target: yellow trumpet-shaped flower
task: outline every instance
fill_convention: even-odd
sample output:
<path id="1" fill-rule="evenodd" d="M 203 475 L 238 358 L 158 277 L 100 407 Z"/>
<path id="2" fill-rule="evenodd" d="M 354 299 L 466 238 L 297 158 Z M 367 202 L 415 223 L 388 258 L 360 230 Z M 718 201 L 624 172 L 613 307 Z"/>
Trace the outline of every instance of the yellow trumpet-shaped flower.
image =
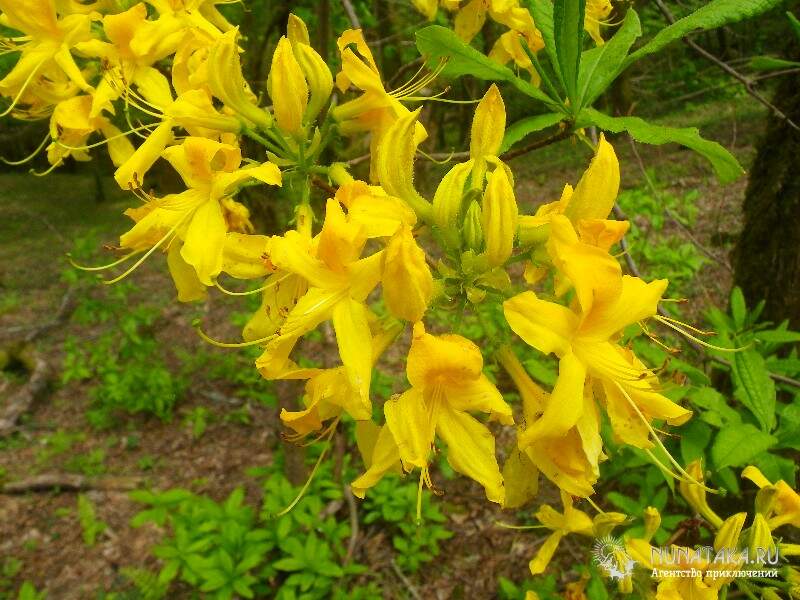
<path id="1" fill-rule="evenodd" d="M 107 138 L 108 151 L 113 164 L 118 166 L 128 160 L 134 151 L 133 146 L 106 117 L 91 117 L 92 97 L 87 95 L 80 95 L 57 104 L 50 119 L 50 135 L 53 141 L 47 148 L 47 157 L 51 165 L 61 164 L 66 157 L 71 156 L 77 160 L 90 160 L 89 151 L 83 148 L 91 135 L 98 131 Z"/>
<path id="2" fill-rule="evenodd" d="M 779 480 L 773 484 L 765 477 L 757 467 L 749 466 L 742 471 L 742 476 L 756 484 L 759 488 L 763 489 L 773 485 L 776 491 L 771 513 L 768 518 L 769 527 L 773 530 L 787 524 L 800 529 L 800 495 L 783 480 Z"/>
<path id="3" fill-rule="evenodd" d="M 492 47 L 488 56 L 497 63 L 504 65 L 511 61 L 518 67 L 527 71 L 533 84 L 539 86 L 541 78 L 529 56 L 523 47 L 523 42 L 527 45 L 531 52 L 535 53 L 544 48 L 544 42 L 541 34 L 537 28 L 530 32 L 522 33 L 515 31 L 508 31 L 500 35 Z"/>
<path id="4" fill-rule="evenodd" d="M 599 433 L 599 416 L 590 394 L 585 394 L 583 411 L 577 423 L 566 434 L 540 438 L 519 450 L 534 469 L 520 476 L 521 482 L 506 482 L 507 490 L 529 479 L 536 479 L 536 470 L 541 472 L 564 492 L 576 497 L 588 497 L 594 493 L 593 486 L 599 476 L 599 462 L 605 458 L 602 449 L 602 440 Z M 511 377 L 521 396 L 524 419 L 517 436 L 523 436 L 525 429 L 535 424 L 550 401 L 550 396 L 533 381 L 510 348 L 504 346 L 497 354 L 498 360 Z"/>
<path id="5" fill-rule="evenodd" d="M 477 35 L 486 21 L 487 15 L 496 22 L 502 24 L 515 31 L 522 32 L 531 32 L 535 30 L 533 19 L 529 11 L 521 6 L 518 0 L 469 0 L 463 7 L 459 7 L 454 24 L 455 32 L 465 41 L 469 42 Z"/>
<path id="6" fill-rule="evenodd" d="M 435 436 L 439 436 L 448 447 L 448 461 L 453 469 L 473 479 L 484 486 L 488 500 L 502 504 L 504 497 L 503 480 L 496 460 L 494 438 L 486 426 L 468 413 L 473 412 L 488 413 L 507 425 L 513 423 L 511 410 L 495 387 L 482 372 L 483 360 L 479 349 L 472 342 L 458 335 L 433 336 L 425 331 L 422 322 L 415 324 L 412 343 L 407 362 L 407 374 L 411 387 L 408 391 L 386 402 L 384 408 L 386 423 L 397 445 L 404 469 L 409 471 L 416 467 L 422 469 L 421 480 L 429 482 L 428 467 Z"/>
<path id="7" fill-rule="evenodd" d="M 541 205 L 534 216 L 521 216 L 519 220 L 519 234 L 521 243 L 526 244 L 545 241 L 549 232 L 549 223 L 555 215 L 566 215 L 583 237 L 591 240 L 593 244 L 606 249 L 621 239 L 628 227 L 626 222 L 606 220 L 613 207 L 617 197 L 620 181 L 619 164 L 613 148 L 601 134 L 593 159 L 574 190 L 567 184 L 559 201 Z"/>
<path id="8" fill-rule="evenodd" d="M 23 2 L 16 0 L 0 0 L 0 7 L 5 25 L 24 34 L 20 41 L 9 40 L 11 51 L 19 51 L 20 55 L 16 63 L 0 82 L 0 94 L 11 99 L 11 104 L 2 115 L 10 114 L 20 103 L 34 104 L 41 81 L 46 88 L 48 81 L 71 83 L 72 89 L 90 92 L 92 88 L 86 80 L 81 69 L 76 63 L 72 53 L 75 46 L 92 38 L 91 27 L 93 16 L 84 14 L 70 14 L 59 18 L 53 0 L 34 0 Z"/>
<path id="9" fill-rule="evenodd" d="M 222 269 L 224 249 L 228 228 L 223 200 L 235 192 L 240 184 L 250 179 L 273 185 L 281 185 L 281 175 L 277 167 L 270 163 L 240 168 L 241 154 L 239 148 L 203 138 L 188 137 L 181 145 L 171 147 L 164 151 L 164 156 L 178 172 L 189 189 L 182 193 L 151 200 L 143 207 L 128 211 L 129 215 L 137 221 L 136 225 L 119 239 L 121 247 L 136 251 L 157 246 L 176 235 L 184 242 L 179 256 L 194 269 L 200 282 L 209 287 Z"/>
<path id="10" fill-rule="evenodd" d="M 275 337 L 266 344 L 264 352 L 256 363 L 258 370 L 268 379 L 305 377 L 297 374 L 300 369 L 288 358 L 298 339 L 328 319 L 332 320 L 341 359 L 352 387 L 365 408 L 370 408 L 369 391 L 372 368 L 372 338 L 369 325 L 369 311 L 363 302 L 380 280 L 382 251 L 360 259 L 367 238 L 360 224 L 349 221 L 337 200 L 331 199 L 327 201 L 325 222 L 319 235 L 312 240 L 295 231 L 289 231 L 282 237 L 272 238 L 269 260 L 281 271 L 299 276 L 307 281 L 308 289 L 286 316 Z"/>
<path id="11" fill-rule="evenodd" d="M 584 28 L 598 46 L 603 45 L 604 41 L 600 32 L 600 27 L 605 24 L 605 20 L 609 15 L 613 9 L 612 5 L 610 0 L 587 0 L 585 7 Z"/>
<path id="12" fill-rule="evenodd" d="M 433 277 L 427 264 L 424 251 L 417 245 L 410 226 L 404 224 L 390 240 L 385 250 L 382 280 L 383 296 L 388 309 L 394 316 L 412 322 L 421 320 L 433 295 Z"/>
<path id="13" fill-rule="evenodd" d="M 599 383 L 604 392 L 605 404 L 614 432 L 622 442 L 642 448 L 651 448 L 651 419 L 666 419 L 668 423 L 678 425 L 689 419 L 692 413 L 657 392 L 655 375 L 628 350 L 620 346 L 613 340 L 628 325 L 653 316 L 667 284 L 665 280 L 648 283 L 634 277 L 622 276 L 618 262 L 599 248 L 581 242 L 565 216 L 555 216 L 552 220 L 548 251 L 555 266 L 575 288 L 577 311 L 539 298 L 533 291 L 524 292 L 504 302 L 504 313 L 510 326 L 525 342 L 546 354 L 553 353 L 560 358 L 559 378 L 552 395 L 540 418 L 520 435 L 520 446 L 524 447 L 535 440 L 557 437 L 565 434 L 576 425 L 584 412 L 587 377 Z"/>
<path id="14" fill-rule="evenodd" d="M 376 63 L 371 52 L 364 39 L 361 30 L 347 30 L 338 38 L 337 43 L 342 58 L 342 67 L 336 78 L 337 88 L 342 92 L 346 91 L 351 85 L 363 92 L 359 97 L 341 104 L 332 109 L 331 114 L 338 123 L 340 130 L 347 135 L 364 132 L 370 132 L 371 170 L 371 179 L 374 181 L 378 179 L 375 161 L 378 154 L 378 149 L 387 131 L 398 118 L 408 115 L 410 111 L 400 102 L 405 98 L 412 97 L 431 82 L 437 73 L 422 75 L 393 91 L 387 91 L 384 86 Z M 410 132 L 417 145 L 427 137 L 427 133 L 422 125 L 415 121 Z"/>
<path id="15" fill-rule="evenodd" d="M 588 537 L 601 537 L 609 534 L 614 527 L 626 519 L 625 515 L 618 513 L 603 513 L 598 515 L 593 519 L 586 513 L 574 507 L 572 497 L 562 490 L 561 497 L 564 512 L 560 513 L 547 504 L 541 506 L 534 516 L 544 526 L 553 532 L 542 545 L 534 558 L 530 561 L 529 566 L 531 573 L 535 575 L 543 573 L 555 553 L 562 538 L 569 534 L 576 534 Z"/>
<path id="16" fill-rule="evenodd" d="M 372 414 L 368 407 L 361 402 L 358 390 L 353 389 L 345 366 L 326 369 L 318 369 L 308 370 L 310 376 L 306 385 L 303 399 L 306 409 L 298 411 L 289 411 L 282 409 L 280 417 L 284 424 L 289 427 L 300 437 L 322 429 L 323 422 L 339 416 L 344 411 L 357 421 L 371 420 Z M 371 316 L 372 352 L 372 363 L 376 363 L 388 346 L 402 330 L 402 326 L 398 321 L 383 323 Z"/>

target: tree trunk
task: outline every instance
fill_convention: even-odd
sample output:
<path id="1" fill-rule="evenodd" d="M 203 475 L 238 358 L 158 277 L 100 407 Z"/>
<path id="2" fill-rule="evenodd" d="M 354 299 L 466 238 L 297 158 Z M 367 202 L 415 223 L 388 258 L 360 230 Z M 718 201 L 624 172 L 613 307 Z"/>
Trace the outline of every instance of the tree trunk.
<path id="1" fill-rule="evenodd" d="M 763 318 L 777 323 L 788 318 L 792 328 L 800 328 L 800 133 L 784 120 L 772 115 L 768 119 L 766 132 L 757 149 L 757 154 L 751 171 L 743 207 L 744 226 L 735 251 L 735 284 L 741 287 L 750 307 L 765 298 L 766 304 Z M 773 101 L 795 123 L 800 123 L 800 76 L 794 74 L 782 78 Z"/>

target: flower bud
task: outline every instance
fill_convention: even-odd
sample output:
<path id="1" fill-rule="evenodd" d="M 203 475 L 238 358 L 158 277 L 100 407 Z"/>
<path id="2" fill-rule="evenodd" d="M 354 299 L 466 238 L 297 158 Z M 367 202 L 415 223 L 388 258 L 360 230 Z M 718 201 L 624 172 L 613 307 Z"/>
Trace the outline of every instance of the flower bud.
<path id="1" fill-rule="evenodd" d="M 626 521 L 627 517 L 625 514 L 616 512 L 607 512 L 596 515 L 594 518 L 592 530 L 594 538 L 601 538 L 611 534 L 611 533 L 617 526 Z"/>
<path id="2" fill-rule="evenodd" d="M 499 266 L 506 262 L 512 253 L 514 239 L 517 229 L 518 209 L 514 194 L 513 189 L 504 169 L 498 167 L 493 172 L 484 194 L 482 206 L 482 226 L 485 238 L 486 248 L 485 252 L 490 266 Z"/>
<path id="3" fill-rule="evenodd" d="M 776 551 L 775 546 L 770 528 L 766 519 L 761 513 L 756 513 L 752 524 L 749 531 L 748 549 L 750 560 L 757 559 L 764 559 L 769 556 L 774 556 Z"/>
<path id="4" fill-rule="evenodd" d="M 732 551 L 736 549 L 738 545 L 740 535 L 747 516 L 747 512 L 743 512 L 732 515 L 725 520 L 720 527 L 714 539 L 714 549 L 718 552 L 724 549 L 728 549 Z"/>
<path id="5" fill-rule="evenodd" d="M 302 132 L 303 118 L 309 99 L 309 88 L 300 65 L 295 57 L 291 42 L 285 37 L 281 37 L 273 55 L 268 82 L 268 88 L 273 104 L 274 115 L 280 129 L 293 136 L 299 136 Z"/>
<path id="6" fill-rule="evenodd" d="M 582 176 L 573 193 L 566 208 L 565 213 L 572 223 L 576 224 L 582 219 L 606 219 L 612 209 L 618 193 L 620 179 L 619 164 L 613 148 L 601 134 L 596 153 L 589 166 Z"/>
<path id="7" fill-rule="evenodd" d="M 757 492 L 755 502 L 755 510 L 766 518 L 769 518 L 773 511 L 778 497 L 778 489 L 772 485 L 768 485 L 763 487 Z"/>
<path id="8" fill-rule="evenodd" d="M 702 486 L 682 479 L 679 485 L 679 489 L 681 494 L 687 502 L 694 510 L 705 518 L 717 530 L 722 524 L 722 520 L 711 508 L 708 504 L 706 498 L 706 493 Z M 701 484 L 705 482 L 702 467 L 699 459 L 689 464 L 686 469 L 687 473 L 695 480 Z"/>
<path id="9" fill-rule="evenodd" d="M 383 289 L 384 299 L 389 310 L 396 317 L 415 323 L 422 318 L 433 295 L 433 278 L 426 262 L 424 252 L 415 242 L 410 225 L 402 225 L 391 239 L 386 248 L 383 260 Z"/>
<path id="10" fill-rule="evenodd" d="M 333 86 L 333 77 L 327 65 L 320 55 L 309 45 L 303 43 L 294 43 L 293 48 L 295 57 L 307 81 L 310 93 L 310 97 L 303 117 L 308 122 L 315 120 L 329 100 Z"/>
<path id="11" fill-rule="evenodd" d="M 442 179 L 434 195 L 433 202 L 433 217 L 436 224 L 443 230 L 450 230 L 456 226 L 460 217 L 464 195 L 464 185 L 472 169 L 474 161 L 470 160 L 453 167 Z"/>
<path id="12" fill-rule="evenodd" d="M 655 507 L 649 506 L 644 510 L 644 532 L 643 539 L 649 542 L 661 526 L 661 517 L 659 512 Z"/>
<path id="13" fill-rule="evenodd" d="M 310 39 L 307 27 L 303 20 L 299 17 L 292 13 L 290 13 L 288 18 L 287 27 L 287 37 L 292 44 L 299 43 L 310 45 Z"/>
<path id="14" fill-rule="evenodd" d="M 481 206 L 474 200 L 468 207 L 464 220 L 463 233 L 464 240 L 468 248 L 476 252 L 480 252 L 483 246 L 484 239 L 481 221 L 482 223 Z"/>
<path id="15" fill-rule="evenodd" d="M 208 59 L 208 85 L 213 95 L 229 108 L 261 128 L 268 128 L 273 122 L 268 112 L 257 106 L 242 73 L 238 52 L 237 37 L 239 31 L 235 29 L 225 33 L 217 39 L 209 50 Z"/>
<path id="16" fill-rule="evenodd" d="M 501 96 L 496 84 L 492 84 L 476 108 L 471 129 L 470 148 L 470 157 L 475 160 L 472 185 L 479 188 L 481 185 L 486 166 L 484 157 L 491 156 L 497 156 L 505 133 L 506 117 L 505 107 Z"/>

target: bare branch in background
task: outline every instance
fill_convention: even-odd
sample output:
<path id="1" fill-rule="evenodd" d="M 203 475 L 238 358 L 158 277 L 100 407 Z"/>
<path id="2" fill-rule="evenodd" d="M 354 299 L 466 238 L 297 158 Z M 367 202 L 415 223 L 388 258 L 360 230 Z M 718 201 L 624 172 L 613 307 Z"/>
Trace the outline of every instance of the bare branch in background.
<path id="1" fill-rule="evenodd" d="M 353 28 L 356 29 L 361 29 L 361 25 L 357 15 L 353 6 L 350 0 L 342 0 L 342 5 Z"/>

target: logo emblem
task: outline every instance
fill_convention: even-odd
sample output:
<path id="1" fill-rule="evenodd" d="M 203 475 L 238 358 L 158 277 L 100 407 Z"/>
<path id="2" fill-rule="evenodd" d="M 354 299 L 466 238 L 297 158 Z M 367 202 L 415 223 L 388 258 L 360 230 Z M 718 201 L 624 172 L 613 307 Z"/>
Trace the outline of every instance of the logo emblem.
<path id="1" fill-rule="evenodd" d="M 592 553 L 593 557 L 593 561 L 604 573 L 607 576 L 613 580 L 621 580 L 631 575 L 636 563 L 626 551 L 624 543 L 618 538 L 608 535 L 595 541 Z"/>

